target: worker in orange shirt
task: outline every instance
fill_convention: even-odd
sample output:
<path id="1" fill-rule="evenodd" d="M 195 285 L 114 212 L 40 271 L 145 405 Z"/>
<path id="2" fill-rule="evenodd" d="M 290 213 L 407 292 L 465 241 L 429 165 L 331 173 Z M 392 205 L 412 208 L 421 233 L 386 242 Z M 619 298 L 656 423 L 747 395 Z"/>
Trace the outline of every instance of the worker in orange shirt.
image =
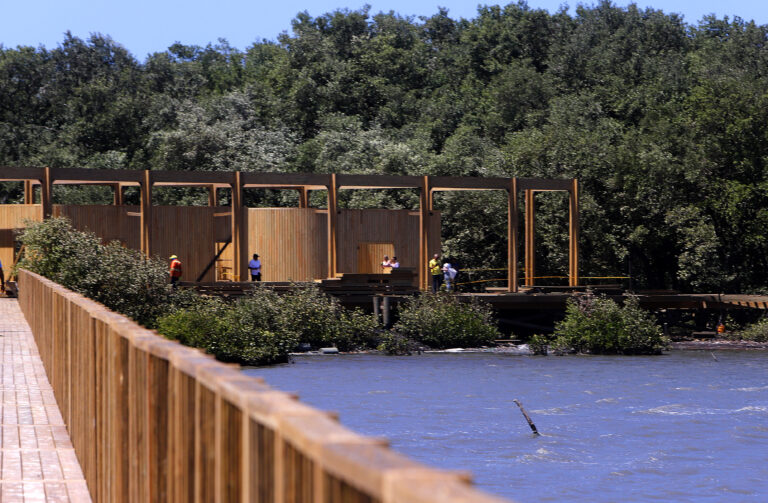
<path id="1" fill-rule="evenodd" d="M 182 274 L 182 266 L 181 262 L 175 254 L 170 256 L 170 271 L 169 271 L 171 282 L 172 287 L 176 288 L 178 281 Z"/>

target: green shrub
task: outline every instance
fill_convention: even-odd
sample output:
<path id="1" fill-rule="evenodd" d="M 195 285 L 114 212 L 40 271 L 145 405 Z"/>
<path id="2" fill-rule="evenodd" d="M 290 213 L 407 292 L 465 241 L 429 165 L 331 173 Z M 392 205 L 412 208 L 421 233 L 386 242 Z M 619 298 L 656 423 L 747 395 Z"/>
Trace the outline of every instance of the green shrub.
<path id="1" fill-rule="evenodd" d="M 216 298 L 202 298 L 193 306 L 187 306 L 186 308 L 177 310 L 158 319 L 157 326 L 158 332 L 168 338 L 176 340 L 185 345 L 207 349 L 212 346 L 210 340 L 222 337 L 227 331 L 227 323 L 225 316 L 229 308 L 224 302 Z"/>
<path id="2" fill-rule="evenodd" d="M 542 334 L 535 334 L 529 339 L 528 344 L 530 349 L 534 355 L 542 355 L 546 356 L 548 353 L 548 347 L 552 340 L 552 337 Z"/>
<path id="3" fill-rule="evenodd" d="M 768 342 L 768 319 L 762 319 L 757 322 L 746 327 L 740 331 L 735 332 L 737 339 L 759 342 Z"/>
<path id="4" fill-rule="evenodd" d="M 500 335 L 493 318 L 491 307 L 479 302 L 461 303 L 455 296 L 447 294 L 425 294 L 409 300 L 399 307 L 399 319 L 393 329 L 404 337 L 417 341 L 427 346 L 438 349 L 454 347 L 477 347 L 492 344 Z"/>
<path id="5" fill-rule="evenodd" d="M 668 343 L 659 326 L 650 314 L 640 308 L 636 297 L 629 297 L 622 306 L 607 298 L 588 295 L 577 301 L 569 301 L 566 311 L 565 319 L 557 324 L 554 333 L 555 339 L 550 347 L 556 351 L 573 351 L 581 353 L 600 354 L 660 354 Z"/>
<path id="6" fill-rule="evenodd" d="M 394 331 L 387 331 L 382 337 L 378 346 L 378 350 L 390 355 L 409 355 L 419 347 L 419 343 Z"/>
<path id="7" fill-rule="evenodd" d="M 169 338 L 177 340 L 183 344 L 201 348 L 214 355 L 220 360 L 251 365 L 258 365 L 287 362 L 289 352 L 298 344 L 294 334 L 288 331 L 279 332 L 271 330 L 272 322 L 262 314 L 267 310 L 248 299 L 241 299 L 230 305 L 217 298 L 207 299 L 202 298 L 197 303 L 162 317 L 158 321 L 158 332 Z"/>
<path id="8" fill-rule="evenodd" d="M 262 285 L 257 285 L 249 294 L 229 304 L 217 299 L 180 302 L 177 311 L 160 319 L 157 330 L 164 335 L 188 345 L 202 348 L 224 361 L 232 361 L 250 365 L 262 365 L 287 361 L 290 352 L 296 348 L 299 342 L 308 342 L 316 347 L 334 345 L 342 351 L 374 346 L 374 342 L 379 325 L 373 316 L 345 309 L 334 299 L 324 294 L 314 285 L 297 285 L 291 292 L 281 295 Z"/>
<path id="9" fill-rule="evenodd" d="M 376 334 L 380 327 L 376 318 L 359 310 L 349 310 L 344 308 L 337 299 L 321 292 L 315 284 L 295 284 L 293 289 L 281 297 L 280 309 L 276 317 L 284 328 L 294 331 L 299 341 L 308 343 L 314 348 L 334 346 L 341 351 L 349 351 L 374 346 Z"/>
<path id="10" fill-rule="evenodd" d="M 104 245 L 93 233 L 74 230 L 67 218 L 51 218 L 41 222 L 32 223 L 21 232 L 19 238 L 25 247 L 25 253 L 18 266 L 40 274 L 63 286 L 101 303 L 113 310 L 129 317 L 146 327 L 153 328 L 158 317 L 170 311 L 179 293 L 171 290 L 168 284 L 167 264 L 156 258 L 146 259 L 141 252 L 125 248 L 117 241 Z"/>

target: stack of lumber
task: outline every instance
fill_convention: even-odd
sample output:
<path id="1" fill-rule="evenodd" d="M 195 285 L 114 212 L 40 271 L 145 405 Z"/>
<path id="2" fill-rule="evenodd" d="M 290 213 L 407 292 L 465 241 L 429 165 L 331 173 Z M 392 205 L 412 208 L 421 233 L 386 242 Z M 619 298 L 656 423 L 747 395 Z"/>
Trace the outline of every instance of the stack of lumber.
<path id="1" fill-rule="evenodd" d="M 411 294 L 418 290 L 414 283 L 415 274 L 413 269 L 405 268 L 398 268 L 387 274 L 365 273 L 343 273 L 337 278 L 323 280 L 320 284 L 322 290 L 327 293 L 335 295 L 359 295 L 383 293 Z"/>

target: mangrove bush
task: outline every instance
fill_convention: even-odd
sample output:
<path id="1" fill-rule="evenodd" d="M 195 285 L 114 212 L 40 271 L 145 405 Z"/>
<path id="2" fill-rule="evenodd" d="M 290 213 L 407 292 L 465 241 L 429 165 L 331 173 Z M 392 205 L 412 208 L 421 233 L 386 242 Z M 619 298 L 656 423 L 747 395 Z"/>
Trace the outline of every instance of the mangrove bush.
<path id="1" fill-rule="evenodd" d="M 622 306 L 605 297 L 588 295 L 576 300 L 568 301 L 565 318 L 556 325 L 553 340 L 550 346 L 555 351 L 574 351 L 579 353 L 600 354 L 623 354 L 627 355 L 660 354 L 668 343 L 655 319 L 647 312 L 640 308 L 636 297 L 628 297 Z"/>
<path id="2" fill-rule="evenodd" d="M 67 218 L 51 218 L 30 225 L 20 232 L 19 239 L 25 248 L 25 253 L 17 266 L 42 275 L 59 284 L 103 304 L 107 307 L 126 316 L 147 327 L 154 328 L 157 317 L 170 311 L 183 294 L 172 291 L 168 284 L 167 264 L 156 258 L 145 258 L 141 252 L 123 247 L 118 241 L 104 245 L 94 233 L 75 230 Z"/>
<path id="3" fill-rule="evenodd" d="M 462 347 L 478 347 L 490 345 L 501 336 L 495 322 L 490 306 L 476 301 L 464 303 L 459 301 L 457 297 L 449 294 L 425 294 L 410 299 L 399 307 L 399 319 L 392 329 L 406 338 L 435 349 Z M 402 342 L 398 338 L 398 345 Z"/>

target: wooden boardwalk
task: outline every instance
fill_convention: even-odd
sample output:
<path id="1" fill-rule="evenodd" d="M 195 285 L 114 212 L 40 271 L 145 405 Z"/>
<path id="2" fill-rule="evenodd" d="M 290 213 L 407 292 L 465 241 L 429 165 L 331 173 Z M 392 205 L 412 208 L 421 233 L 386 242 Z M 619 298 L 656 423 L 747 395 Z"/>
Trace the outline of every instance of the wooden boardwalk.
<path id="1" fill-rule="evenodd" d="M 82 471 L 65 426 L 31 332 L 19 307 L 16 299 L 0 298 L 0 391 L 2 398 L 0 405 L 0 502 L 90 502 L 91 500 Z"/>

